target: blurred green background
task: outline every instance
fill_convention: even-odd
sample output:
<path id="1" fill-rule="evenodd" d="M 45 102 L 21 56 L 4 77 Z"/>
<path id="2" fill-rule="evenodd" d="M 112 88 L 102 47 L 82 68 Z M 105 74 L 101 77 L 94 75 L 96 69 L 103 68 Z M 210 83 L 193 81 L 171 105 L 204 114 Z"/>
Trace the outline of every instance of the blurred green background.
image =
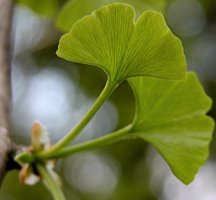
<path id="1" fill-rule="evenodd" d="M 138 14 L 147 9 L 153 9 L 163 12 L 171 29 L 183 42 L 189 70 L 196 71 L 207 93 L 216 101 L 216 0 L 210 0 L 125 0 L 116 1 L 112 0 L 72 0 L 68 1 L 58 0 L 18 0 L 14 12 L 12 36 L 13 44 L 12 77 L 13 106 L 12 113 L 13 140 L 20 144 L 30 144 L 30 129 L 33 121 L 38 120 L 47 126 L 53 143 L 59 140 L 83 116 L 102 89 L 106 80 L 105 74 L 97 68 L 70 63 L 58 58 L 55 53 L 57 49 L 59 39 L 62 34 L 70 29 L 71 25 L 78 19 L 104 4 L 114 2 L 125 2 L 133 4 Z M 165 163 L 152 147 L 137 139 L 138 140 L 122 141 L 100 150 L 74 155 L 58 162 L 57 170 L 64 183 L 64 191 L 68 199 L 73 200 L 189 200 L 216 200 L 216 144 L 213 138 L 209 160 L 199 172 L 194 182 L 188 186 L 184 185 L 173 176 Z M 75 142 L 77 143 L 97 137 L 129 123 L 133 117 L 134 111 L 134 98 L 131 90 L 125 81 L 115 92 L 110 99 L 101 109 Z M 17 170 L 8 172 L 0 192 L 0 200 L 52 200 L 49 193 L 40 183 L 33 187 L 25 186 L 19 183 Z M 210 113 L 216 119 L 215 103 Z"/>

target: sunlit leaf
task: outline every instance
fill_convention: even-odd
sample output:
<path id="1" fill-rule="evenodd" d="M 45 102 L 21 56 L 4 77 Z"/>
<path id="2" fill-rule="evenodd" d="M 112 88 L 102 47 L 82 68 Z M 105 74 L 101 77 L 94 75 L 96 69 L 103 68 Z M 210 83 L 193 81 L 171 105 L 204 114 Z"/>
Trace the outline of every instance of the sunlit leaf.
<path id="1" fill-rule="evenodd" d="M 131 78 L 129 82 L 134 92 L 137 102 L 137 106 L 135 118 L 133 124 L 132 134 L 135 136 L 140 137 L 154 145 L 154 146 L 164 158 L 167 162 L 175 175 L 183 182 L 186 184 L 190 183 L 193 179 L 198 170 L 205 162 L 208 156 L 208 148 L 211 138 L 214 124 L 212 119 L 204 114 L 211 108 L 211 100 L 204 92 L 195 74 L 193 73 L 188 73 L 185 81 L 171 81 L 147 77 L 139 77 Z"/>
<path id="2" fill-rule="evenodd" d="M 56 24 L 59 29 L 65 32 L 68 32 L 76 21 L 84 16 L 89 14 L 93 11 L 101 6 L 112 3 L 117 2 L 129 3 L 129 4 L 133 5 L 135 9 L 137 14 L 139 15 L 145 10 L 149 9 L 153 10 L 162 11 L 164 10 L 166 4 L 166 0 L 156 0 L 158 1 L 152 0 L 70 0 L 64 5 L 59 14 L 57 18 Z"/>
<path id="3" fill-rule="evenodd" d="M 119 82 L 129 77 L 144 75 L 164 78 L 169 79 L 180 79 L 184 78 L 186 65 L 182 45 L 179 39 L 174 36 L 168 27 L 162 15 L 155 11 L 146 11 L 141 15 L 136 23 L 134 21 L 134 8 L 127 4 L 114 4 L 105 6 L 95 11 L 90 15 L 83 18 L 76 23 L 75 23 L 70 32 L 66 34 L 61 38 L 57 54 L 58 56 L 70 61 L 96 66 L 104 70 L 113 82 Z"/>
<path id="4" fill-rule="evenodd" d="M 54 15 L 55 14 L 59 4 L 59 0 L 17 0 L 18 3 L 24 5 L 28 7 L 40 15 L 50 17 Z"/>

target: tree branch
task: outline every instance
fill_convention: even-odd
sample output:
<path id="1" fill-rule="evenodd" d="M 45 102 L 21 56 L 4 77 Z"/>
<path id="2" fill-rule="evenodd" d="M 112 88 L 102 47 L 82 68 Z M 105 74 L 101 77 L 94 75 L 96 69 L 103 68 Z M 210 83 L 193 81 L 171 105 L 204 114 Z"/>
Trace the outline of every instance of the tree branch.
<path id="1" fill-rule="evenodd" d="M 11 95 L 10 76 L 10 33 L 13 9 L 13 4 L 14 4 L 13 0 L 0 0 L 0 183 L 2 179 L 3 181 L 3 177 L 5 173 L 9 153 L 12 147 L 12 143 L 9 135 L 10 131 L 10 124 L 9 120 L 10 116 L 10 104 L 11 106 L 10 98 Z"/>

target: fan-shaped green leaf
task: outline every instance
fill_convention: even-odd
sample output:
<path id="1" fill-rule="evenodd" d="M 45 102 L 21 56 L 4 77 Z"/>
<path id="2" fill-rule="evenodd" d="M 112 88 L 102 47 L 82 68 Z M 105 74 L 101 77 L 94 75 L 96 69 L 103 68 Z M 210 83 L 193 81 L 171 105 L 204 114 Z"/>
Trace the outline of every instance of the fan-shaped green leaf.
<path id="1" fill-rule="evenodd" d="M 64 5 L 59 14 L 56 21 L 56 26 L 61 30 L 65 32 L 68 32 L 76 21 L 84 16 L 89 14 L 93 11 L 101 6 L 111 3 L 118 2 L 128 3 L 134 6 L 134 7 L 136 11 L 139 15 L 145 10 L 150 9 L 159 11 L 163 11 L 165 7 L 166 3 L 166 0 L 156 0 L 158 1 L 150 0 L 90 0 L 70 0 Z"/>
<path id="2" fill-rule="evenodd" d="M 211 108 L 211 100 L 204 92 L 195 74 L 193 73 L 188 73 L 185 81 L 171 81 L 147 77 L 139 77 L 131 78 L 129 82 L 134 92 L 136 98 L 137 104 L 136 114 L 134 119 L 132 133 L 136 136 L 140 137 L 154 145 L 159 152 L 165 159 L 174 173 L 180 180 L 186 184 L 190 183 L 193 179 L 199 168 L 206 161 L 208 154 L 208 146 L 211 139 L 214 124 L 212 119 L 204 114 Z"/>
<path id="3" fill-rule="evenodd" d="M 142 14 L 136 23 L 134 21 L 134 8 L 127 4 L 110 4 L 112 5 L 105 6 L 95 11 L 90 15 L 83 18 L 76 23 L 75 23 L 70 32 L 66 34 L 61 38 L 57 54 L 58 56 L 70 61 L 75 62 L 82 63 L 99 67 L 105 71 L 113 82 L 119 82 L 129 77 L 143 75 L 159 77 L 169 79 L 184 79 L 186 64 L 181 42 L 170 31 L 163 17 L 160 13 L 153 11 L 147 11 Z"/>

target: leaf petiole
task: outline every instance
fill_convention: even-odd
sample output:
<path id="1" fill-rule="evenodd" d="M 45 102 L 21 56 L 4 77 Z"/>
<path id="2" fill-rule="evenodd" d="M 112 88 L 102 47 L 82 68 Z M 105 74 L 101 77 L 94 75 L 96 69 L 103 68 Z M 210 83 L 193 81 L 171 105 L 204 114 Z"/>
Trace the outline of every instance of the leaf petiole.
<path id="1" fill-rule="evenodd" d="M 38 155 L 39 159 L 52 159 L 61 158 L 75 153 L 85 151 L 97 149 L 112 143 L 124 138 L 124 137 L 125 134 L 130 132 L 132 128 L 132 126 L 131 124 L 127 126 L 114 132 L 107 134 L 103 136 L 90 141 L 85 142 L 71 147 L 66 147 L 62 149 L 57 152 L 50 154 L 40 154 Z M 129 136 L 125 137 L 125 138 L 129 138 L 127 137 Z"/>
<path id="2" fill-rule="evenodd" d="M 76 137 L 85 127 L 93 117 L 99 109 L 112 93 L 113 91 L 117 86 L 117 84 L 113 82 L 112 82 L 108 79 L 105 86 L 103 90 L 99 96 L 96 101 L 85 115 L 72 130 L 71 130 L 58 142 L 49 149 L 49 150 L 41 152 L 41 156 L 48 157 L 52 155 L 57 153 L 59 151 L 64 147 L 71 143 Z"/>
<path id="3" fill-rule="evenodd" d="M 49 172 L 44 166 L 40 164 L 36 164 L 36 167 L 43 180 L 45 185 L 51 193 L 54 199 L 57 200 L 66 200 L 66 197 L 65 199 L 64 195 L 56 181 L 53 179 Z"/>

